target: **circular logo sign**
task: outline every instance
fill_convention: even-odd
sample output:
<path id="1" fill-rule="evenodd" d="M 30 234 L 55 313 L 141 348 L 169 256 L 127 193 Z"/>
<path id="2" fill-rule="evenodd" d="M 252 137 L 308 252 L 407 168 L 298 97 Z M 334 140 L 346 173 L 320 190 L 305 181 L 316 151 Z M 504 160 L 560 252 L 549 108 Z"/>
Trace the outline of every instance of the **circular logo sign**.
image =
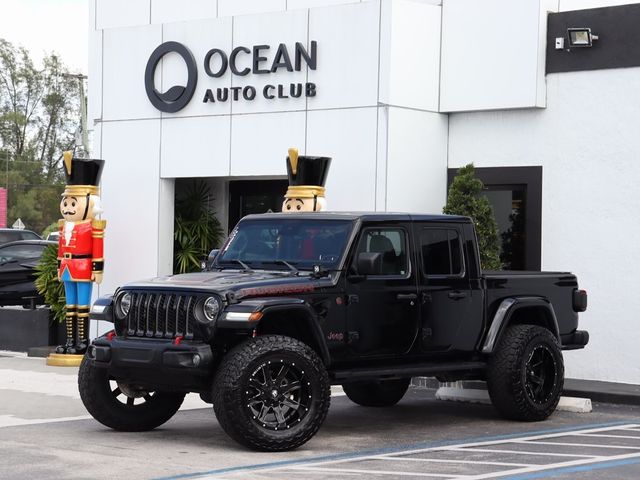
<path id="1" fill-rule="evenodd" d="M 158 110 L 169 113 L 174 113 L 185 107 L 192 98 L 196 88 L 197 80 L 197 69 L 195 60 L 190 50 L 178 42 L 170 41 L 162 44 L 155 49 L 151 55 L 146 66 L 145 73 L 145 87 L 147 95 L 150 101 Z M 188 77 L 186 86 L 177 85 L 173 86 L 163 93 L 159 92 L 155 87 L 154 80 L 155 71 L 158 64 L 164 55 L 174 52 L 182 57 L 186 64 L 187 68 Z"/>

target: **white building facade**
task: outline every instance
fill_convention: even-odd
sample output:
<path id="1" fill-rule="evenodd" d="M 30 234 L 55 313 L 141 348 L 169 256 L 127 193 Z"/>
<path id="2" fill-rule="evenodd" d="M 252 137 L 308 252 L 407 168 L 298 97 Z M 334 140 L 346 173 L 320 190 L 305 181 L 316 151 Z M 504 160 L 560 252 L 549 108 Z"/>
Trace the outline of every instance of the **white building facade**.
<path id="1" fill-rule="evenodd" d="M 581 328 L 589 330 L 592 339 L 585 350 L 565 353 L 568 377 L 640 383 L 640 332 L 635 323 L 640 301 L 633 292 L 640 288 L 640 280 L 634 271 L 640 263 L 637 247 L 640 168 L 636 159 L 640 150 L 640 68 L 629 61 L 594 66 L 589 49 L 555 50 L 549 42 L 577 8 L 586 8 L 585 1 L 503 0 L 190 0 L 90 0 L 89 116 L 93 131 L 93 156 L 106 160 L 101 190 L 107 221 L 105 280 L 99 293 L 109 293 L 126 281 L 171 273 L 175 187 L 186 179 L 203 179 L 211 186 L 216 213 L 226 231 L 240 214 L 237 197 L 286 179 L 285 157 L 288 147 L 297 147 L 301 154 L 333 156 L 326 189 L 330 210 L 409 211 L 439 214 L 446 201 L 447 181 L 455 169 L 473 162 L 498 198 L 506 198 L 505 219 L 519 207 L 526 218 L 526 252 L 521 253 L 526 268 L 573 271 L 589 294 L 589 310 L 581 315 Z M 603 51 L 608 32 L 595 32 L 600 38 L 590 52 Z M 595 18 L 586 11 L 576 11 L 576 21 Z"/>

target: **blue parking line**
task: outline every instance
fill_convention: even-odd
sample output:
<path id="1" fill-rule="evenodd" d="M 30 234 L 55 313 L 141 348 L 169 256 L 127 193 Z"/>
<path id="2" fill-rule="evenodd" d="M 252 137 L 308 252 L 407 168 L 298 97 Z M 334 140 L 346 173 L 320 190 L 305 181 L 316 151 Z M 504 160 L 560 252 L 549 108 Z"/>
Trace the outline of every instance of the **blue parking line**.
<path id="1" fill-rule="evenodd" d="M 500 435 L 488 437 L 477 437 L 437 442 L 424 442 L 406 445 L 399 447 L 390 447 L 347 453 L 329 455 L 291 460 L 287 460 L 230 467 L 199 472 L 179 474 L 172 476 L 156 478 L 156 480 L 176 480 L 234 473 L 244 471 L 249 471 L 318 462 L 348 459 L 355 459 L 372 455 L 399 453 L 409 450 L 440 447 L 459 444 L 487 441 L 507 440 L 527 436 L 569 432 L 579 430 L 629 424 L 633 421 L 616 421 L 607 423 L 578 425 L 567 427 Z"/>
<path id="2" fill-rule="evenodd" d="M 502 477 L 506 480 L 529 480 L 546 478 L 563 474 L 579 473 L 597 470 L 614 468 L 622 466 L 631 465 L 640 463 L 640 458 L 634 458 L 632 459 L 627 459 L 593 464 L 570 467 L 565 467 L 538 472 L 507 477 Z"/>

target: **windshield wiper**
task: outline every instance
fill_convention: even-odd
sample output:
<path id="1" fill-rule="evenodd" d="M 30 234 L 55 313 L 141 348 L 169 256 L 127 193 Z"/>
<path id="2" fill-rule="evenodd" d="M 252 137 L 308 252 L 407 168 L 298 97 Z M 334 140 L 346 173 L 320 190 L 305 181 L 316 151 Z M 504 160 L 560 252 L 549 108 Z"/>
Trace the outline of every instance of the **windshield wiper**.
<path id="1" fill-rule="evenodd" d="M 242 261 L 238 259 L 226 259 L 221 262 L 230 263 L 236 263 L 242 266 L 245 272 L 246 271 L 252 271 L 250 267 L 245 263 Z M 218 265 L 222 268 L 225 268 L 219 263 Z"/>
<path id="2" fill-rule="evenodd" d="M 261 262 L 264 264 L 270 264 L 268 263 L 275 264 L 279 264 L 287 266 L 290 270 L 293 275 L 298 275 L 299 273 L 298 269 L 288 262 L 284 260 L 272 260 L 268 261 Z"/>
<path id="3" fill-rule="evenodd" d="M 289 268 L 290 271 L 291 269 L 291 274 L 294 275 L 298 275 L 298 273 L 300 273 L 298 269 L 285 260 L 265 260 L 267 261 L 259 262 L 263 265 L 271 263 L 277 265 L 284 265 Z"/>

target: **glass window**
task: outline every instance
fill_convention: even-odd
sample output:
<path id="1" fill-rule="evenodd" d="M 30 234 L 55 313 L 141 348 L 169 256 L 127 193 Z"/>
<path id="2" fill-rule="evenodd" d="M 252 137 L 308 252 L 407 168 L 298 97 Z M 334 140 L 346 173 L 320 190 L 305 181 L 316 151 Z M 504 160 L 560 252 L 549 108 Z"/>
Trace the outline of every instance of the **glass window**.
<path id="1" fill-rule="evenodd" d="M 463 271 L 463 264 L 459 236 L 456 230 L 448 229 L 424 229 L 420 237 L 421 249 L 423 265 L 423 271 L 428 275 L 460 275 Z"/>
<path id="2" fill-rule="evenodd" d="M 11 245 L 4 248 L 0 248 L 0 258 L 2 261 L 6 261 L 14 259 L 37 258 L 40 257 L 44 249 L 44 246 L 38 245 Z"/>
<path id="3" fill-rule="evenodd" d="M 357 256 L 361 253 L 365 252 L 378 253 L 382 253 L 382 262 L 380 275 L 405 275 L 408 273 L 405 233 L 402 229 L 367 229 L 361 238 L 358 247 L 355 262 L 357 262 Z"/>
<path id="4" fill-rule="evenodd" d="M 347 220 L 320 220 L 295 218 L 293 214 L 290 219 L 276 218 L 261 220 L 245 220 L 239 223 L 216 259 L 216 266 L 238 266 L 238 260 L 254 268 L 288 269 L 286 262 L 301 270 L 311 270 L 314 265 L 320 265 L 327 269 L 337 268 L 346 247 L 352 227 L 352 222 Z"/>

